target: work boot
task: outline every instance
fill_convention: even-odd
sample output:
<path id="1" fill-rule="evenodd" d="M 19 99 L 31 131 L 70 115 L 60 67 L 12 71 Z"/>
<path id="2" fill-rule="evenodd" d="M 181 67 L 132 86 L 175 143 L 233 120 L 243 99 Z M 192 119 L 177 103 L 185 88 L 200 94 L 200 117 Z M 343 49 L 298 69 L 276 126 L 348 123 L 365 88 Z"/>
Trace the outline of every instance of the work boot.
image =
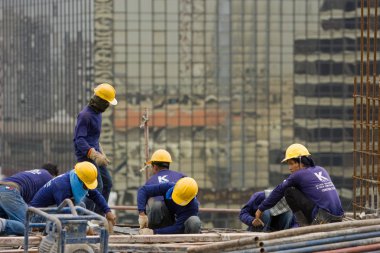
<path id="1" fill-rule="evenodd" d="M 309 224 L 309 223 L 306 217 L 303 213 L 302 211 L 298 211 L 293 213 L 296 219 L 297 224 L 301 227 L 308 226 Z"/>

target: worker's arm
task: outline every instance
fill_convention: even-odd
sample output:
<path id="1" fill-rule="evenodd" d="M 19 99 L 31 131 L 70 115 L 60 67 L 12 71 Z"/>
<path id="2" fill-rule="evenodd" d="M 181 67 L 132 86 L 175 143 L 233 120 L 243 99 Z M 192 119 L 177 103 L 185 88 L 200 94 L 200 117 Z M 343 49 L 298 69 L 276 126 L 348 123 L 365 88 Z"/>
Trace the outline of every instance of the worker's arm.
<path id="1" fill-rule="evenodd" d="M 274 206 L 284 197 L 285 192 L 288 187 L 297 186 L 297 179 L 296 175 L 292 174 L 289 177 L 276 187 L 266 199 L 259 205 L 258 209 L 262 212 L 273 207 Z"/>
<path id="2" fill-rule="evenodd" d="M 241 221 L 245 224 L 249 226 L 252 226 L 252 223 L 255 217 L 255 213 L 258 208 L 258 207 L 265 198 L 265 195 L 263 191 L 259 192 L 257 192 L 251 196 L 250 200 L 245 204 L 241 210 L 239 217 Z"/>
<path id="3" fill-rule="evenodd" d="M 102 210 L 104 214 L 106 214 L 111 211 L 111 210 L 103 196 L 99 193 L 99 191 L 95 189 L 96 190 L 89 190 L 88 193 L 88 197 L 92 200 L 93 200 L 96 205 Z"/>
<path id="4" fill-rule="evenodd" d="M 77 124 L 75 129 L 74 142 L 77 148 L 83 157 L 87 157 L 87 155 L 89 151 L 92 147 L 90 146 L 86 140 L 86 138 L 88 134 L 87 129 L 88 129 L 88 125 L 91 123 L 88 115 L 86 114 L 82 114 L 84 115 L 80 115 L 77 119 Z"/>
<path id="5" fill-rule="evenodd" d="M 176 184 L 172 183 L 165 183 L 163 184 L 145 185 L 139 188 L 137 195 L 137 201 L 138 209 L 139 213 L 145 213 L 146 211 L 146 206 L 147 202 L 150 197 L 163 196 L 165 196 L 166 192 Z"/>

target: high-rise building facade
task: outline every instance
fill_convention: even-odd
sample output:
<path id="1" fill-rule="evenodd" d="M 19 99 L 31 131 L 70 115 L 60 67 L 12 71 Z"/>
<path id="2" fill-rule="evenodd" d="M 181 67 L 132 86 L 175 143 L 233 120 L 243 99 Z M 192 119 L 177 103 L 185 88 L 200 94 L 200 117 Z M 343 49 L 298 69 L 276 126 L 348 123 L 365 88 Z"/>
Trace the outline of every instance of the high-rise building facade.
<path id="1" fill-rule="evenodd" d="M 286 147 L 295 142 L 303 143 L 308 147 L 316 161 L 330 172 L 345 204 L 345 209 L 350 209 L 352 164 L 352 111 L 353 77 L 358 74 L 359 38 L 358 0 L 254 0 L 162 0 L 64 1 L 32 0 L 16 5 L 4 0 L 0 1 L 2 30 L 1 35 L 2 58 L 4 69 L 0 78 L 1 146 L 5 155 L 0 158 L 1 166 L 9 171 L 21 170 L 27 165 L 38 166 L 46 157 L 53 161 L 57 156 L 65 169 L 69 169 L 75 161 L 72 149 L 72 134 L 76 115 L 89 98 L 96 83 L 109 82 L 116 87 L 119 104 L 111 108 L 103 115 L 102 144 L 113 163 L 109 168 L 114 178 L 114 189 L 118 195 L 117 204 L 135 204 L 137 188 L 145 182 L 144 174 L 140 172 L 146 158 L 144 132 L 140 127 L 144 110 L 148 109 L 150 130 L 149 151 L 164 147 L 171 153 L 174 161 L 171 167 L 195 178 L 200 186 L 199 198 L 203 207 L 241 207 L 253 192 L 277 185 L 289 174 L 287 166 L 280 163 Z M 215 217 L 213 226 L 222 226 L 229 222 L 240 224 L 235 217 Z M 27 16 L 31 21 L 15 21 L 9 14 L 10 7 Z"/>

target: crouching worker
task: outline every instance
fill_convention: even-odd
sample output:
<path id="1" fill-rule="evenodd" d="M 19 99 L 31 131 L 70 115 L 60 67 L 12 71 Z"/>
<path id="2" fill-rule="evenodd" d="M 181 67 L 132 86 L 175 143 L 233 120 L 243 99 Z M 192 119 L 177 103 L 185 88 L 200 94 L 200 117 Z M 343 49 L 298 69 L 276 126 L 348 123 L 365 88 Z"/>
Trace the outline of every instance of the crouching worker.
<path id="1" fill-rule="evenodd" d="M 188 234 L 193 233 L 200 233 L 201 227 L 201 222 L 198 216 L 199 207 L 196 197 L 198 190 L 198 186 L 195 180 L 189 177 L 183 177 L 175 183 L 166 183 L 150 185 L 144 185 L 138 190 L 137 199 L 139 215 L 140 234 L 150 235 L 155 234 L 179 234 L 184 233 Z M 146 205 L 149 198 L 158 196 L 164 196 L 164 202 L 156 201 L 154 206 L 152 206 L 148 216 L 146 214 Z"/>
<path id="2" fill-rule="evenodd" d="M 294 226 L 295 222 L 293 214 L 286 202 L 285 198 L 283 198 L 273 207 L 263 212 L 261 216 L 261 226 L 254 226 L 253 222 L 255 218 L 255 213 L 260 205 L 264 200 L 271 192 L 271 190 L 265 190 L 253 194 L 248 202 L 242 208 L 239 216 L 241 221 L 248 226 L 248 231 L 257 232 L 267 232 L 278 231 L 288 229 Z"/>
<path id="3" fill-rule="evenodd" d="M 0 234 L 11 235 L 24 235 L 25 227 L 26 212 L 28 207 L 27 205 L 32 199 L 39 189 L 46 183 L 58 174 L 57 165 L 49 163 L 43 165 L 41 169 L 37 169 L 21 172 L 4 179 L 0 183 Z"/>
<path id="4" fill-rule="evenodd" d="M 287 162 L 291 175 L 273 190 L 269 197 L 262 202 L 256 212 L 254 224 L 258 225 L 262 212 L 272 207 L 284 196 L 289 206 L 292 210 L 297 222 L 299 226 L 304 226 L 329 223 L 342 221 L 344 213 L 337 191 L 327 171 L 323 168 L 315 165 L 308 150 L 302 144 L 292 144 L 287 148 L 285 156 L 282 162 Z"/>
<path id="5" fill-rule="evenodd" d="M 74 169 L 51 180 L 42 187 L 36 194 L 30 204 L 32 207 L 46 207 L 54 205 L 58 206 L 67 198 L 71 199 L 76 205 L 80 205 L 86 196 L 99 206 L 107 219 L 110 225 L 115 225 L 116 216 L 111 211 L 104 197 L 95 189 L 98 184 L 97 178 L 98 174 L 97 169 L 91 162 L 80 162 L 76 164 Z"/>

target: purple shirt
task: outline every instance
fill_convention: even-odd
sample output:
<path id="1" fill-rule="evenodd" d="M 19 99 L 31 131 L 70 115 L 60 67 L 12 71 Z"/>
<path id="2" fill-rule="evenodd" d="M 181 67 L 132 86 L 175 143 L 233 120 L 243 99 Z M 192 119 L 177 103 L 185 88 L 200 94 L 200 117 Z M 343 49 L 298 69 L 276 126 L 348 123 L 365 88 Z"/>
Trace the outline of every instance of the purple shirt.
<path id="1" fill-rule="evenodd" d="M 265 194 L 264 191 L 260 191 L 253 194 L 250 199 L 244 206 L 241 210 L 239 217 L 241 221 L 250 227 L 252 227 L 252 223 L 254 219 L 255 213 L 257 210 L 259 206 L 265 198 Z"/>
<path id="2" fill-rule="evenodd" d="M 164 197 L 165 204 L 168 209 L 170 214 L 175 218 L 175 222 L 173 225 L 161 228 L 154 229 L 154 234 L 177 234 L 184 233 L 185 228 L 184 224 L 189 217 L 194 216 L 198 216 L 199 205 L 196 197 L 189 202 L 186 206 L 181 206 L 176 204 L 172 199 L 172 192 L 176 183 L 161 183 L 163 184 L 145 185 L 138 189 L 137 198 L 138 209 L 140 213 L 141 212 L 146 211 L 146 203 L 150 197 L 160 196 Z"/>
<path id="3" fill-rule="evenodd" d="M 74 133 L 74 140 L 73 138 L 74 144 L 75 154 L 77 158 L 78 162 L 87 161 L 87 153 L 90 148 L 95 148 L 95 150 L 99 151 L 99 139 L 101 131 L 102 115 L 96 112 L 87 105 L 78 115 Z"/>
<path id="4" fill-rule="evenodd" d="M 319 166 L 318 166 L 301 169 L 293 173 L 273 190 L 269 197 L 262 202 L 259 207 L 262 212 L 272 207 L 284 196 L 285 190 L 289 187 L 294 187 L 301 191 L 302 193 L 316 205 L 313 211 L 313 218 L 320 207 L 333 215 L 342 216 L 344 213 L 339 196 L 333 183 L 329 175 L 325 169 Z"/>
<path id="5" fill-rule="evenodd" d="M 53 205 L 57 205 L 61 204 L 63 200 L 67 198 L 72 199 L 73 195 L 71 186 L 70 181 L 70 171 L 58 176 L 51 180 L 42 187 L 35 195 L 30 204 L 31 206 L 38 207 L 47 207 Z M 95 188 L 94 190 L 88 190 L 88 194 L 87 197 L 94 201 L 100 208 L 104 213 L 111 211 L 106 201 L 102 195 Z"/>
<path id="6" fill-rule="evenodd" d="M 146 183 L 145 185 L 149 185 L 167 183 L 175 183 L 181 178 L 186 176 L 186 175 L 180 172 L 175 171 L 167 169 L 163 169 L 165 170 L 160 170 L 159 172 L 152 176 L 150 178 Z M 161 196 L 157 196 L 153 199 L 158 200 L 162 200 L 163 202 L 164 198 Z"/>
<path id="7" fill-rule="evenodd" d="M 34 196 L 40 188 L 44 186 L 47 182 L 51 180 L 53 177 L 49 172 L 43 169 L 34 169 L 36 170 L 32 170 L 21 172 L 6 178 L 1 181 L 4 181 L 13 182 L 18 184 L 19 186 L 20 194 L 24 200 L 27 204 L 32 200 Z"/>

